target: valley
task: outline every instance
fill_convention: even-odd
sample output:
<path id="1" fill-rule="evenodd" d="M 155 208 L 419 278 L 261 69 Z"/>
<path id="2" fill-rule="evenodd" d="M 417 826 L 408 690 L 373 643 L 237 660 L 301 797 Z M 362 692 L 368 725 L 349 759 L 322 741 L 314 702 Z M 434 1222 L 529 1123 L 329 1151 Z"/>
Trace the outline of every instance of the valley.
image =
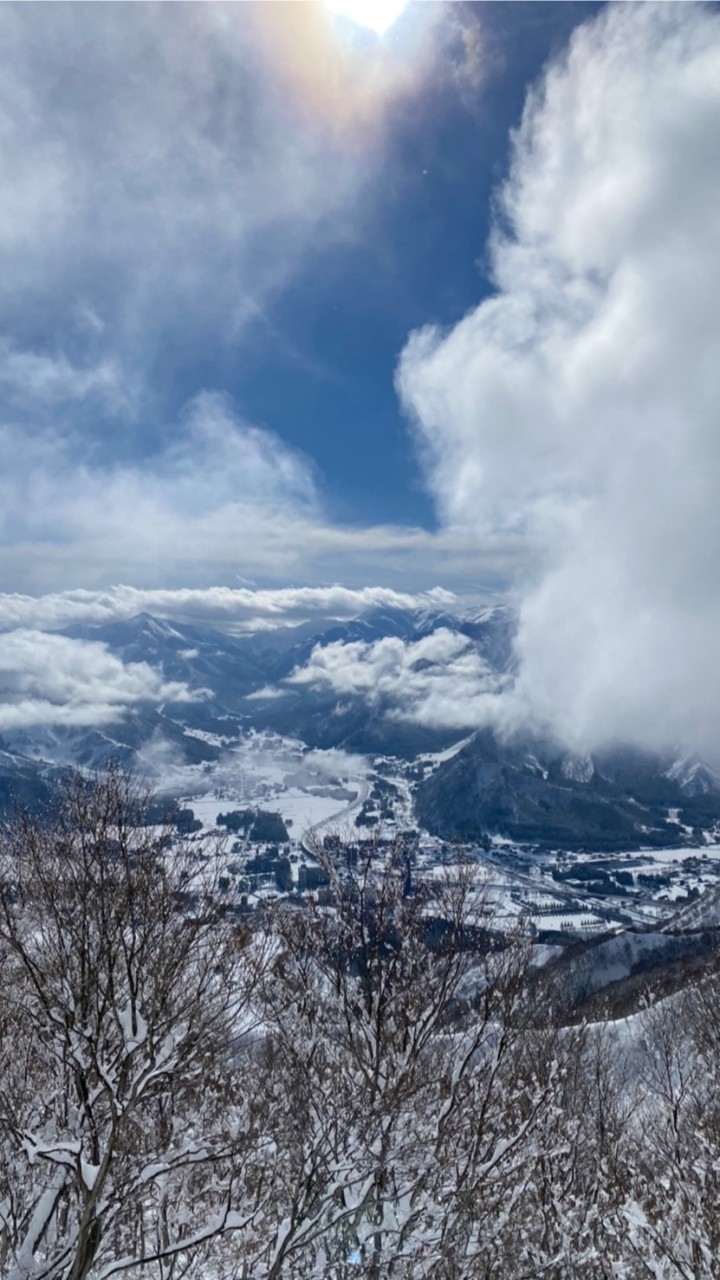
<path id="1" fill-rule="evenodd" d="M 450 614 L 446 611 L 382 609 L 345 621 L 240 636 L 143 614 L 123 622 L 71 629 L 76 641 L 98 643 L 124 663 L 145 665 L 186 692 L 184 699 L 128 710 L 111 723 L 88 727 L 30 727 L 5 733 L 0 760 L 0 796 L 7 814 L 14 804 L 46 803 L 64 769 L 101 770 L 113 759 L 130 768 L 179 812 L 179 825 L 202 858 L 207 847 L 219 854 L 225 902 L 243 916 L 275 898 L 287 897 L 301 905 L 307 893 L 331 896 L 327 861 L 372 855 L 378 863 L 402 845 L 412 878 L 429 886 L 453 880 L 468 863 L 476 870 L 483 925 L 527 938 L 538 965 L 581 974 L 585 995 L 701 950 L 720 922 L 720 778 L 710 763 L 679 752 L 658 756 L 626 745 L 583 755 L 533 731 L 504 736 L 489 726 L 465 729 L 418 714 L 413 697 L 445 680 L 455 653 L 486 693 L 512 684 L 514 617 L 506 606 Z"/>

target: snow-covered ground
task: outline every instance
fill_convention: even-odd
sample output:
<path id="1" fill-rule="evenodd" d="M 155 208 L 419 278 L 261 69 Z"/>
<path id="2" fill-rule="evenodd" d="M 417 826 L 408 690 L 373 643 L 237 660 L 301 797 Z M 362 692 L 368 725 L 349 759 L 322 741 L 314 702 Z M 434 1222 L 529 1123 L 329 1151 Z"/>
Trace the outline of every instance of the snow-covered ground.
<path id="1" fill-rule="evenodd" d="M 308 830 L 352 807 L 355 797 L 366 790 L 365 776 L 370 766 L 366 758 L 337 751 L 312 751 L 299 741 L 281 738 L 273 734 L 251 733 L 243 742 L 227 751 L 217 763 L 171 768 L 156 781 L 157 791 L 174 794 L 184 806 L 190 807 L 206 829 L 215 827 L 218 815 L 232 809 L 252 807 L 279 813 L 289 824 L 293 840 L 300 842 Z"/>
<path id="2" fill-rule="evenodd" d="M 629 869 L 636 871 L 654 870 L 658 864 L 680 864 L 688 860 L 702 858 L 720 860 L 720 844 L 712 843 L 699 846 L 685 846 L 650 850 L 645 848 L 624 851 L 609 855 L 614 862 L 633 861 L 633 866 Z M 596 860 L 602 855 L 594 854 L 580 855 L 577 860 Z M 640 865 L 635 865 L 636 860 L 647 859 Z"/>
<path id="3" fill-rule="evenodd" d="M 629 924 L 667 925 L 679 911 L 685 914 L 691 909 L 689 901 L 699 894 L 704 908 L 692 904 L 693 914 L 720 918 L 720 842 L 657 850 L 639 847 L 614 853 L 591 852 L 559 853 L 521 849 L 501 837 L 493 837 L 488 851 L 477 845 L 467 845 L 460 854 L 484 866 L 489 902 L 498 924 L 513 928 L 521 916 L 540 933 L 555 932 L 571 937 L 585 937 Z M 206 835 L 218 834 L 217 815 L 239 808 L 257 808 L 279 813 L 289 827 L 294 881 L 314 838 L 336 833 L 343 839 L 367 838 L 371 830 L 355 828 L 355 817 L 378 779 L 391 786 L 392 818 L 382 824 L 381 833 L 391 839 L 395 831 L 414 826 L 411 788 L 415 763 L 380 756 L 374 761 L 337 751 L 312 751 L 301 742 L 273 734 L 252 732 L 241 742 L 232 744 L 216 763 L 169 768 L 158 789 L 170 792 L 200 820 Z M 447 876 L 458 859 L 458 850 L 420 830 L 417 866 L 420 875 Z M 599 877 L 629 872 L 616 883 L 617 893 L 601 894 L 588 871 L 585 878 L 573 876 L 573 867 L 597 865 Z M 420 757 L 424 763 L 438 763 L 463 746 L 460 742 L 446 752 Z"/>

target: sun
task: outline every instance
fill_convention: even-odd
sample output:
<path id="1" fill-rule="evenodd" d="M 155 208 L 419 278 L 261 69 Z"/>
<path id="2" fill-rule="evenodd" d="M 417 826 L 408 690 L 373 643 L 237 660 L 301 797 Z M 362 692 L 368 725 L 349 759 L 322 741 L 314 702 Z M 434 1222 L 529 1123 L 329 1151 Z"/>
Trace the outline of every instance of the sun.
<path id="1" fill-rule="evenodd" d="M 333 13 L 341 15 L 354 23 L 371 29 L 379 36 L 383 36 L 399 17 L 410 0 L 325 0 L 325 7 Z"/>

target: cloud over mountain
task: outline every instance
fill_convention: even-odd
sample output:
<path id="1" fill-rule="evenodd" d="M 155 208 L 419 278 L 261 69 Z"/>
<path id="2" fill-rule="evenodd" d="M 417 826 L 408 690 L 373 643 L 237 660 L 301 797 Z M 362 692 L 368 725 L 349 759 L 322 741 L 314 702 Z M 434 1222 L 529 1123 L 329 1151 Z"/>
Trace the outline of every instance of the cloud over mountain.
<path id="1" fill-rule="evenodd" d="M 491 249 L 496 292 L 447 333 L 430 328 L 414 334 L 401 359 L 397 382 L 413 422 L 439 512 L 446 523 L 520 535 L 535 558 L 524 587 L 517 647 L 522 670 L 513 696 L 530 720 L 549 725 L 577 747 L 623 737 L 653 746 L 675 741 L 711 748 L 720 732 L 720 579 L 716 570 L 720 553 L 720 438 L 718 431 L 720 320 L 720 17 L 715 9 L 689 5 L 614 5 L 576 31 L 570 45 L 528 99 Z"/>
<path id="2" fill-rule="evenodd" d="M 360 697 L 392 717 L 440 728 L 472 729 L 492 715 L 500 691 L 508 686 L 509 678 L 491 670 L 468 637 L 446 628 L 441 628 L 414 642 L 391 636 L 371 642 L 334 643 L 314 649 L 308 662 L 289 677 L 287 684 L 331 689 L 339 697 Z"/>
<path id="3" fill-rule="evenodd" d="M 121 719 L 126 711 L 139 703 L 189 699 L 190 695 L 183 683 L 166 681 L 145 662 L 125 664 L 109 652 L 104 644 L 24 629 L 0 634 L 0 731 L 43 725 L 94 726 Z"/>
<path id="4" fill-rule="evenodd" d="M 383 586 L 370 586 L 354 589 L 337 584 L 321 587 L 256 588 L 251 586 L 165 589 L 143 588 L 119 585 L 100 592 L 83 589 L 37 596 L 0 592 L 0 629 L 26 628 L 53 631 L 75 624 L 100 624 L 131 617 L 148 610 L 160 617 L 186 622 L 212 625 L 224 630 L 244 632 L 291 625 L 319 618 L 350 619 L 370 608 L 441 608 L 456 603 L 453 594 L 439 587 L 420 593 L 399 592 Z"/>

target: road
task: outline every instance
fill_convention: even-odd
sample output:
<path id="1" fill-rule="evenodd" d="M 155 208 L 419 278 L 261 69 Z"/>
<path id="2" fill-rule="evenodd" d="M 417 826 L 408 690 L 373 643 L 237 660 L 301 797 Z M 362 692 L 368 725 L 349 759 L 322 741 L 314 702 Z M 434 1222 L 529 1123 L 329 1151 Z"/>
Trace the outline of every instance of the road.
<path id="1" fill-rule="evenodd" d="M 342 809 L 310 827 L 304 832 L 300 840 L 301 848 L 312 857 L 315 857 L 314 849 L 317 845 L 319 832 L 341 826 L 356 811 L 362 807 L 370 792 L 370 785 L 366 779 L 356 780 L 359 789 L 355 799 Z"/>
<path id="2" fill-rule="evenodd" d="M 494 856 L 483 850 L 478 856 L 479 862 L 492 870 L 499 871 L 510 881 L 535 893 L 555 898 L 561 905 L 580 902 L 589 911 L 594 911 L 605 918 L 613 917 L 616 911 L 630 917 L 638 924 L 647 924 L 647 917 L 642 914 L 634 900 L 621 897 L 611 899 L 595 897 L 583 890 L 564 886 L 554 881 L 551 885 L 545 877 L 537 878 L 517 870 L 503 862 L 499 856 Z"/>

